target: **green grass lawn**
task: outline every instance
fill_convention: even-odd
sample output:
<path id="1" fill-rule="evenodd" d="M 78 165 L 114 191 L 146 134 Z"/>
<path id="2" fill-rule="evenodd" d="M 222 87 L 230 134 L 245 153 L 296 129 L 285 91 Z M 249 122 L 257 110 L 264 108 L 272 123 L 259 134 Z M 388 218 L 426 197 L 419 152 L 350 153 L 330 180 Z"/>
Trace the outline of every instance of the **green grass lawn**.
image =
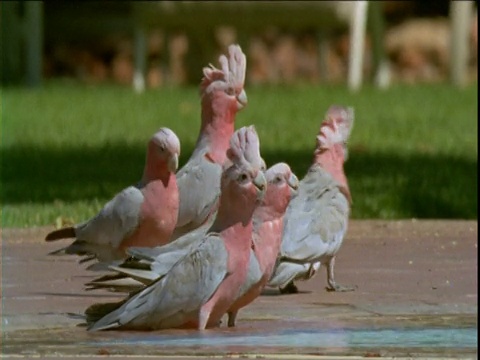
<path id="1" fill-rule="evenodd" d="M 299 177 L 303 176 L 311 162 L 316 133 L 327 109 L 333 103 L 354 106 L 356 115 L 354 127 L 349 144 L 349 159 L 345 166 L 353 198 L 352 218 L 360 219 L 437 218 L 477 219 L 477 110 L 477 84 L 461 90 L 444 85 L 395 86 L 384 92 L 368 86 L 354 95 L 341 86 L 250 87 L 247 83 L 248 106 L 237 115 L 237 127 L 254 123 L 261 139 L 261 151 L 268 165 L 281 161 L 289 163 Z M 2 183 L 2 227 L 24 227 L 52 224 L 60 217 L 78 222 L 94 215 L 106 201 L 118 191 L 139 179 L 142 171 L 147 140 L 160 126 L 168 126 L 176 132 L 182 143 L 181 165 L 187 161 L 197 137 L 200 119 L 200 103 L 197 88 L 168 88 L 136 94 L 129 88 L 110 86 L 88 86 L 71 83 L 46 83 L 42 89 L 2 88 Z"/>

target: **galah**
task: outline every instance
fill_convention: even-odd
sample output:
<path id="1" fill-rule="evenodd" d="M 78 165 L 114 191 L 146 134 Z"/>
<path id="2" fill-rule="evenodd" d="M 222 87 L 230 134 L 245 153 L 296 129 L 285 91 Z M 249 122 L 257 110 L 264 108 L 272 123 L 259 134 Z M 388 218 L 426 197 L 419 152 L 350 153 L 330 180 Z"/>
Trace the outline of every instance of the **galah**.
<path id="1" fill-rule="evenodd" d="M 327 269 L 328 291 L 348 291 L 354 288 L 338 285 L 334 279 L 334 270 L 335 258 L 342 244 L 347 228 L 351 201 L 351 197 L 343 165 L 347 158 L 347 148 L 346 143 L 350 135 L 354 118 L 353 109 L 337 106 L 330 106 L 316 138 L 316 146 L 313 163 L 299 185 L 298 193 L 291 201 L 287 209 L 285 217 L 281 248 L 275 271 L 268 285 L 274 287 L 280 287 L 281 292 L 298 292 L 293 280 L 304 280 L 312 277 L 323 263 Z"/>
<path id="2" fill-rule="evenodd" d="M 233 136 L 227 154 L 233 164 L 224 170 L 221 177 L 221 192 L 217 215 L 207 234 L 200 237 L 167 272 L 139 291 L 117 304 L 96 304 L 87 309 L 86 313 L 90 331 L 103 330 L 115 328 L 122 329 L 149 330 L 182 327 L 194 327 L 200 330 L 217 325 L 235 299 L 247 275 L 251 245 L 253 212 L 260 202 L 266 190 L 266 179 L 260 170 L 259 141 L 254 128 L 243 128 Z"/>
<path id="3" fill-rule="evenodd" d="M 76 238 L 72 244 L 61 250 L 68 254 L 87 255 L 87 260 L 97 258 L 100 264 L 125 259 L 125 248 L 132 246 L 144 246 L 151 247 L 163 244 L 169 241 L 176 224 L 178 215 L 179 197 L 175 172 L 178 167 L 178 160 L 180 153 L 180 143 L 178 138 L 172 130 L 164 127 L 152 136 L 148 143 L 145 164 L 141 180 L 137 185 L 127 187 L 113 197 L 100 211 L 97 215 L 83 223 L 74 226 L 53 231 L 46 236 L 46 241 L 53 241 L 65 238 Z"/>
<path id="4" fill-rule="evenodd" d="M 253 218 L 253 229 L 252 248 L 250 256 L 250 261 L 247 279 L 242 286 L 238 297 L 228 312 L 228 327 L 235 326 L 235 320 L 239 309 L 245 307 L 258 297 L 270 278 L 272 274 L 280 248 L 283 226 L 283 218 L 292 195 L 295 194 L 299 184 L 297 177 L 293 174 L 289 166 L 284 163 L 279 163 L 269 168 L 265 173 L 267 184 L 267 191 L 259 207 L 256 208 Z"/>
<path id="5" fill-rule="evenodd" d="M 253 221 L 253 235 L 249 269 L 247 281 L 243 284 L 241 292 L 242 295 L 252 288 L 255 288 L 247 298 L 252 299 L 239 301 L 237 305 L 247 304 L 254 300 L 254 295 L 258 295 L 270 277 L 279 251 L 283 226 L 282 219 L 291 196 L 298 186 L 298 180 L 286 163 L 280 163 L 273 166 L 265 172 L 268 186 L 264 199 L 254 212 Z M 195 241 L 201 241 L 200 235 L 205 234 L 211 226 L 210 222 L 166 245 L 153 248 L 129 248 L 127 251 L 132 257 L 119 266 L 112 265 L 110 269 L 118 273 L 103 276 L 86 284 L 91 289 L 105 288 L 114 291 L 127 292 L 136 291 L 167 273 L 178 260 L 187 254 L 191 247 L 195 245 Z"/>
<path id="6" fill-rule="evenodd" d="M 86 284 L 89 290 L 103 288 L 113 291 L 129 292 L 137 290 L 166 274 L 177 261 L 188 253 L 192 247 L 197 246 L 202 240 L 202 236 L 208 232 L 214 223 L 217 212 L 209 217 L 206 223 L 173 241 L 165 245 L 152 248 L 142 248 L 134 247 L 127 249 L 127 253 L 132 257 L 118 266 L 112 264 L 109 268 L 117 273 L 115 274 L 109 274 L 96 279 Z M 265 163 L 260 154 L 259 146 L 254 144 L 259 140 L 254 126 L 240 128 L 234 133 L 230 140 L 231 144 L 226 153 L 227 159 L 224 164 L 224 168 L 242 160 L 235 158 L 234 148 L 248 148 L 249 150 L 244 156 L 246 159 L 255 170 L 263 170 L 265 167 Z"/>
<path id="7" fill-rule="evenodd" d="M 200 130 L 193 153 L 187 162 L 177 173 L 177 179 L 180 196 L 180 204 L 177 225 L 172 237 L 172 241 L 184 234 L 204 224 L 211 215 L 216 211 L 220 189 L 220 180 L 230 139 L 235 130 L 235 120 L 237 112 L 247 105 L 247 98 L 244 86 L 246 67 L 246 57 L 239 45 L 231 45 L 228 49 L 228 58 L 224 55 L 219 56 L 220 70 L 211 65 L 203 69 L 204 76 L 200 85 L 201 99 L 201 125 Z"/>

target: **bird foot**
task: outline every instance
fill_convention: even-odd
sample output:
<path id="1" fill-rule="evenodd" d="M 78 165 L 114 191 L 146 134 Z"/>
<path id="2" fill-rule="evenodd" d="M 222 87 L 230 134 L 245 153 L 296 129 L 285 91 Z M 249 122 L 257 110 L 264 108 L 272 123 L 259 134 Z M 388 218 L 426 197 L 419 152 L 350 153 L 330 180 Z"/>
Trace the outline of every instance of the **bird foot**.
<path id="1" fill-rule="evenodd" d="M 357 286 L 347 286 L 338 284 L 334 284 L 326 287 L 326 290 L 329 292 L 346 292 L 355 291 L 357 288 Z"/>
<path id="2" fill-rule="evenodd" d="M 281 294 L 293 294 L 298 293 L 298 289 L 296 285 L 292 282 L 291 282 L 286 285 L 286 286 L 282 288 L 280 287 L 279 289 Z"/>

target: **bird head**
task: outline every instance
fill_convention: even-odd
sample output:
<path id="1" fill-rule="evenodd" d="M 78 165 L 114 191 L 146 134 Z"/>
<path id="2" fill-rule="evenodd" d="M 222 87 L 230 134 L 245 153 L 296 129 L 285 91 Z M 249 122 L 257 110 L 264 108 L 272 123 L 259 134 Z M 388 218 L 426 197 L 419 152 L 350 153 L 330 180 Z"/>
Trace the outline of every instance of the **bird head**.
<path id="1" fill-rule="evenodd" d="M 287 163 L 277 163 L 266 170 L 265 175 L 267 183 L 267 190 L 262 202 L 262 206 L 266 206 L 270 207 L 280 215 L 283 215 L 292 196 L 296 194 L 299 185 L 299 181 Z"/>
<path id="2" fill-rule="evenodd" d="M 319 133 L 316 138 L 316 152 L 319 153 L 336 148 L 341 150 L 345 159 L 347 158 L 347 147 L 346 145 L 352 129 L 354 120 L 354 113 L 353 108 L 333 105 L 329 108 L 321 125 Z"/>
<path id="3" fill-rule="evenodd" d="M 262 171 L 265 167 L 265 163 L 260 154 L 260 142 L 255 127 L 251 125 L 239 129 L 235 131 L 230 140 L 230 146 L 227 152 L 227 157 L 229 161 L 224 164 L 225 174 L 234 171 L 238 172 L 237 180 L 239 184 L 251 182 L 258 190 L 257 199 L 263 198 L 266 188 L 266 181 Z"/>
<path id="4" fill-rule="evenodd" d="M 180 142 L 176 134 L 169 128 L 163 127 L 157 132 L 153 135 L 150 141 L 151 146 L 154 148 L 155 156 L 158 160 L 166 163 L 167 167 L 170 172 L 175 173 L 178 167 L 180 152 Z"/>
<path id="5" fill-rule="evenodd" d="M 220 69 L 217 68 L 210 64 L 210 66 L 203 68 L 203 72 L 204 76 L 200 86 L 202 97 L 210 95 L 220 96 L 228 98 L 232 102 L 234 102 L 237 110 L 240 110 L 246 106 L 248 101 L 244 86 L 246 70 L 246 57 L 239 45 L 230 45 L 228 49 L 228 58 L 224 55 L 219 56 Z"/>

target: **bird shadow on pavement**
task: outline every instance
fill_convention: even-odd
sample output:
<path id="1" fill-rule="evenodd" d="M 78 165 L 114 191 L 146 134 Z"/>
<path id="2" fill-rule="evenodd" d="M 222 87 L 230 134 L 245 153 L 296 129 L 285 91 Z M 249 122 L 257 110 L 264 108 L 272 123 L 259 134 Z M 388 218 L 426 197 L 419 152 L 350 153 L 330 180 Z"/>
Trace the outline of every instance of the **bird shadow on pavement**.
<path id="1" fill-rule="evenodd" d="M 73 293 L 51 292 L 33 292 L 30 294 L 35 295 L 39 295 L 55 297 L 77 298 L 108 298 L 110 299 L 118 295 L 118 293 L 100 294 L 95 294 L 91 292 L 83 293 L 76 293 L 78 292 Z"/>
<path id="2" fill-rule="evenodd" d="M 272 288 L 264 288 L 261 293 L 261 296 L 285 296 L 292 295 L 305 294 L 309 294 L 313 292 L 314 291 L 306 290 L 299 290 L 295 293 L 281 293 L 278 289 Z"/>

